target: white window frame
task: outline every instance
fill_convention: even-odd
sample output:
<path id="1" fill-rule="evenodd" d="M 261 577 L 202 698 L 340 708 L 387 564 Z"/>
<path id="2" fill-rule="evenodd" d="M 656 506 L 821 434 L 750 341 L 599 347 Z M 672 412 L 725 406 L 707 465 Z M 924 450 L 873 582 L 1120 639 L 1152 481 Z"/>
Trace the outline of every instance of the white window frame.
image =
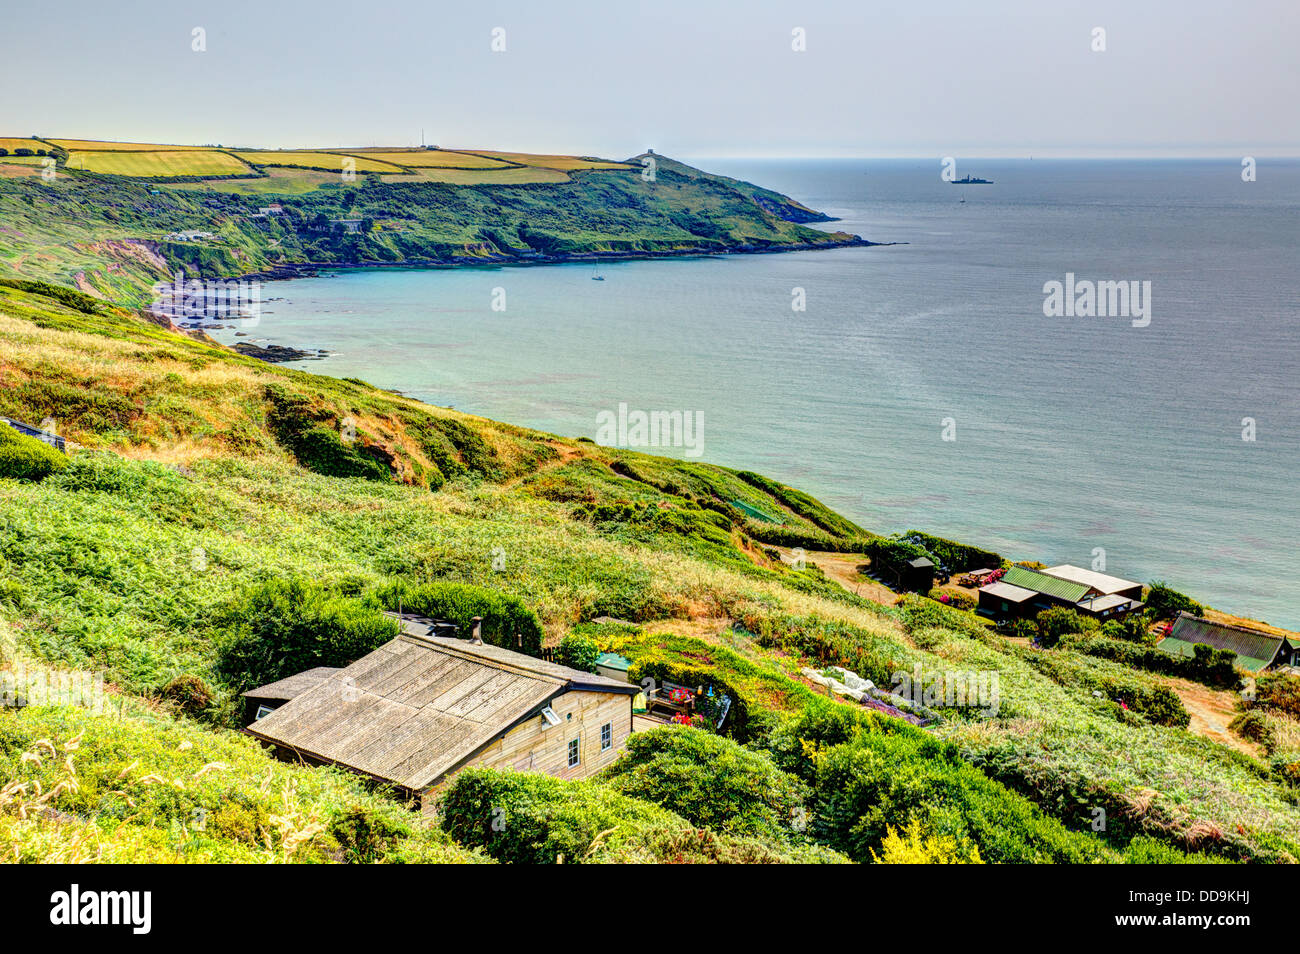
<path id="1" fill-rule="evenodd" d="M 264 704 L 260 704 L 255 714 L 255 721 L 260 720 L 275 711 L 275 707 L 268 706 Z"/>
<path id="2" fill-rule="evenodd" d="M 581 763 L 580 739 L 575 737 L 568 742 L 568 768 L 578 767 Z"/>
<path id="3" fill-rule="evenodd" d="M 603 752 L 610 750 L 612 747 L 612 722 L 608 722 L 601 726 L 600 732 L 601 750 Z"/>

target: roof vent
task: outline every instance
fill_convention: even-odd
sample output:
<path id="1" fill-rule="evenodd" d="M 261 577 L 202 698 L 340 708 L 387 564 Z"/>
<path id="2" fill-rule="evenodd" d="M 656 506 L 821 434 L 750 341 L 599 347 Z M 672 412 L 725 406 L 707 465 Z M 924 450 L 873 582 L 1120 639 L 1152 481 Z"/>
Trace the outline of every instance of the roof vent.
<path id="1" fill-rule="evenodd" d="M 477 644 L 481 645 L 483 641 L 481 635 L 482 621 L 482 617 L 476 616 L 472 618 L 472 626 L 470 640 L 471 644 Z"/>

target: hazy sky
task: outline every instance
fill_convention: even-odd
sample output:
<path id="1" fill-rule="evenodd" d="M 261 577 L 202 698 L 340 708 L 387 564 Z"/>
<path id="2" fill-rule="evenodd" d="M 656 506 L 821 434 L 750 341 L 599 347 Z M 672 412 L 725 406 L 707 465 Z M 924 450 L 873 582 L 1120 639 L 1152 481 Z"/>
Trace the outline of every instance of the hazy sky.
<path id="1" fill-rule="evenodd" d="M 263 146 L 418 144 L 422 126 L 429 143 L 627 157 L 648 147 L 678 156 L 1300 155 L 1300 0 L 1192 0 L 1144 2 L 802 0 L 530 2 L 345 2 L 71 0 L 59 4 L 7 3 L 0 43 L 0 134 Z M 1094 27 L 1105 28 L 1105 52 L 1092 51 Z M 206 30 L 206 52 L 192 50 L 194 28 Z M 490 49 L 495 27 L 505 29 L 505 52 Z M 792 50 L 794 28 L 805 30 L 806 51 Z"/>

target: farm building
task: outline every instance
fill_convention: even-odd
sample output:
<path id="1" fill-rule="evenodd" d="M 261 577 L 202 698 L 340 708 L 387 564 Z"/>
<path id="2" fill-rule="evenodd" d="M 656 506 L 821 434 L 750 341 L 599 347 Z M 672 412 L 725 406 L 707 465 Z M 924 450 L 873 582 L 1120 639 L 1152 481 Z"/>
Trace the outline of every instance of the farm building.
<path id="1" fill-rule="evenodd" d="M 1043 574 L 1088 586 L 1088 596 L 1119 596 L 1138 601 L 1142 599 L 1143 584 L 1067 564 L 1042 569 Z"/>
<path id="2" fill-rule="evenodd" d="M 1030 617 L 1036 614 L 1035 604 L 1039 595 L 1035 591 L 1001 581 L 996 581 L 980 588 L 978 592 L 978 603 L 977 612 L 997 619 Z"/>
<path id="3" fill-rule="evenodd" d="M 979 611 L 998 619 L 1036 616 L 1039 612 L 1054 606 L 1065 607 L 1099 620 L 1118 618 L 1141 607 L 1140 595 L 1141 585 L 1066 565 L 1052 569 L 1079 578 L 1069 579 L 1062 575 L 1015 566 L 1009 568 L 1000 581 L 981 587 L 979 591 Z M 1101 590 L 1120 584 L 1116 592 L 1106 593 Z M 1139 598 L 1130 597 L 1133 587 L 1137 588 Z"/>
<path id="4" fill-rule="evenodd" d="M 432 635 L 404 622 L 404 631 L 396 638 L 342 670 L 315 669 L 245 693 L 250 705 L 270 709 L 245 729 L 284 758 L 344 767 L 383 782 L 428 808 L 427 796 L 460 770 L 472 766 L 538 771 L 564 778 L 583 778 L 615 760 L 632 729 L 632 703 L 638 687 L 479 642 Z"/>
<path id="5" fill-rule="evenodd" d="M 1176 655 L 1193 656 L 1195 644 L 1204 644 L 1216 649 L 1231 650 L 1237 654 L 1236 666 L 1254 674 L 1274 667 L 1300 665 L 1300 643 L 1284 636 L 1228 624 L 1215 622 L 1183 612 L 1175 620 L 1169 636 L 1159 642 L 1157 648 Z"/>

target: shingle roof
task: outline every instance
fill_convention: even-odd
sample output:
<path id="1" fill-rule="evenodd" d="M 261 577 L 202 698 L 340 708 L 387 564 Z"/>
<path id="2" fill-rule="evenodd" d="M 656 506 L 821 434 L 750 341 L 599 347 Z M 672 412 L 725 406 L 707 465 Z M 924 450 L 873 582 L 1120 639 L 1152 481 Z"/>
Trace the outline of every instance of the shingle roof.
<path id="1" fill-rule="evenodd" d="M 553 664 L 504 649 L 452 639 L 403 634 L 349 666 L 338 671 L 247 728 L 249 735 L 323 761 L 334 762 L 413 791 L 423 790 L 495 738 L 567 690 L 587 690 L 633 694 L 638 687 Z"/>
<path id="2" fill-rule="evenodd" d="M 275 682 L 243 692 L 241 695 L 248 698 L 289 700 L 312 688 L 338 671 L 338 667 L 316 667 Z"/>
<path id="3" fill-rule="evenodd" d="M 1004 600 L 1019 603 L 1036 596 L 1035 591 L 1001 581 L 996 581 L 980 588 L 980 592 L 985 592 Z"/>
<path id="4" fill-rule="evenodd" d="M 1136 582 L 1127 580 L 1068 564 L 1045 568 L 1042 572 L 1046 575 L 1082 584 L 1104 595 L 1114 594 L 1141 586 Z"/>
<path id="5" fill-rule="evenodd" d="M 1192 655 L 1194 644 L 1205 644 L 1217 649 L 1227 649 L 1237 653 L 1239 665 L 1253 672 L 1263 669 L 1273 661 L 1286 640 L 1282 637 L 1227 624 L 1218 623 L 1185 613 L 1180 613 L 1173 626 L 1169 636 L 1158 644 L 1158 648 L 1179 655 Z"/>
<path id="6" fill-rule="evenodd" d="M 1058 598 L 1073 603 L 1079 602 L 1088 593 L 1088 587 L 1084 584 L 1064 580 L 1022 567 L 1013 566 L 1003 575 L 1002 582 Z"/>

